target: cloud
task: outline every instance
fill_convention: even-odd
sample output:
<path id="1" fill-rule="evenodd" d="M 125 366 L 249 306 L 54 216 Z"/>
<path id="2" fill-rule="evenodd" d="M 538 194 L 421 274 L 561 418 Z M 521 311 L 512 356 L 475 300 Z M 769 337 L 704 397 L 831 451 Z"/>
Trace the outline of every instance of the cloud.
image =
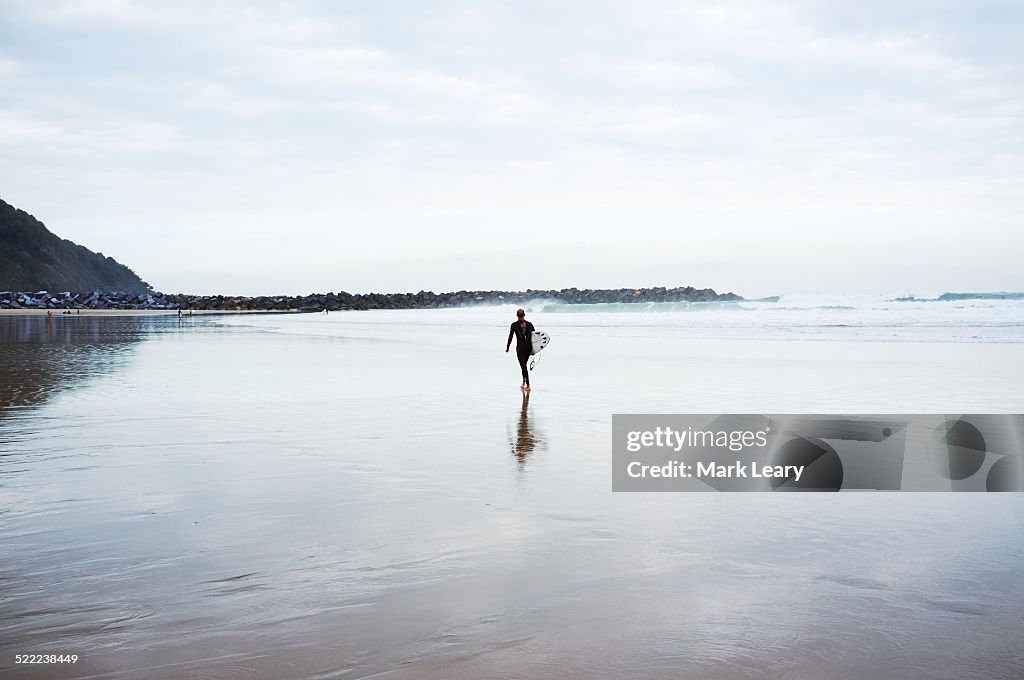
<path id="1" fill-rule="evenodd" d="M 941 221 L 952 248 L 976 248 L 969 225 L 958 231 L 947 221 L 984 215 L 997 259 L 1023 245 L 1010 227 L 1020 224 L 1024 83 L 1011 36 L 1002 29 L 1021 17 L 1012 7 L 978 13 L 955 1 L 926 12 L 878 3 L 805 2 L 607 3 L 569 12 L 553 5 L 528 10 L 495 3 L 414 7 L 400 13 L 376 5 L 279 5 L 91 2 L 13 5 L 1 21 L 9 39 L 0 52 L 0 79 L 11 94 L 0 106 L 0 180 L 12 200 L 94 247 L 126 242 L 123 258 L 160 287 L 161 276 L 179 282 L 178 250 L 194 253 L 194 238 L 220 251 L 247 237 L 245 256 L 256 270 L 275 269 L 302 291 L 305 265 L 281 263 L 281 252 L 301 252 L 324 272 L 343 254 L 368 260 L 440 258 L 447 252 L 495 252 L 512 239 L 526 249 L 571 242 L 655 239 L 669 247 L 683 237 L 720 250 L 715 231 L 779 255 L 787 243 L 761 240 L 766 229 L 797 244 L 856 226 L 862 235 L 899 234 L 910 243 Z M 283 227 L 298 246 L 274 245 Z M 749 252 L 752 271 L 776 276 Z M 220 274 L 210 260 L 209 287 Z"/>
<path id="2" fill-rule="evenodd" d="M 276 98 L 244 92 L 228 83 L 208 80 L 201 80 L 188 84 L 185 88 L 188 93 L 184 99 L 189 105 L 201 109 L 212 109 L 231 116 L 249 116 L 280 112 L 287 109 L 287 103 Z"/>
<path id="3" fill-rule="evenodd" d="M 130 0 L 66 0 L 49 6 L 42 6 L 38 7 L 39 16 L 46 20 L 57 22 L 75 23 L 112 22 L 137 22 L 150 13 L 137 3 Z"/>
<path id="4" fill-rule="evenodd" d="M 178 130 L 172 125 L 142 121 L 113 121 L 108 125 L 74 129 L 57 122 L 35 120 L 17 112 L 0 112 L 0 146 L 13 147 L 25 150 L 32 149 L 47 155 L 60 156 L 74 155 L 91 156 L 125 152 L 133 154 L 143 154 L 175 149 L 182 141 Z"/>
<path id="5" fill-rule="evenodd" d="M 0 78 L 10 77 L 19 74 L 23 72 L 22 64 L 20 62 L 13 60 L 0 58 Z"/>
<path id="6" fill-rule="evenodd" d="M 586 54 L 570 58 L 563 67 L 566 72 L 603 81 L 618 88 L 632 90 L 677 91 L 726 88 L 734 88 L 742 83 L 741 79 L 727 69 L 707 63 L 691 63 L 671 60 L 666 58 L 646 58 L 614 57 Z"/>
<path id="7" fill-rule="evenodd" d="M 11 147 L 40 146 L 46 146 L 53 145 L 62 138 L 64 132 L 60 126 L 31 119 L 17 112 L 0 111 L 0 145 Z"/>
<path id="8" fill-rule="evenodd" d="M 378 49 L 361 47 L 327 48 L 290 47 L 269 49 L 264 56 L 268 73 L 276 80 L 318 88 L 334 108 L 374 116 L 423 122 L 448 122 L 457 121 L 501 125 L 517 122 L 542 110 L 544 106 L 543 99 L 528 91 L 521 80 L 493 74 L 455 74 L 412 64 L 398 55 Z"/>

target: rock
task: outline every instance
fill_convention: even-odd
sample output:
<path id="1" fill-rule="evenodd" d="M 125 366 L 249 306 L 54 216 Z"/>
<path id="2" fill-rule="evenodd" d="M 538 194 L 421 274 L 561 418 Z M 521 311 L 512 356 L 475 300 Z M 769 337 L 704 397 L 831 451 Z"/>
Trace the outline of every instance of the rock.
<path id="1" fill-rule="evenodd" d="M 553 300 L 568 304 L 588 304 L 626 302 L 674 302 L 741 301 L 742 297 L 733 293 L 718 294 L 712 289 L 696 289 L 692 287 L 622 289 L 578 289 L 574 287 L 560 290 L 492 291 L 460 291 L 441 293 L 421 290 L 416 293 L 381 293 L 351 294 L 347 292 L 316 293 L 304 296 L 264 296 L 252 297 L 230 296 L 196 296 L 184 294 L 110 292 L 96 291 L 53 294 L 43 291 L 33 293 L 0 291 L 0 304 L 8 308 L 169 309 L 311 311 L 321 310 L 443 308 L 477 305 L 502 304 L 525 304 L 532 300 Z"/>

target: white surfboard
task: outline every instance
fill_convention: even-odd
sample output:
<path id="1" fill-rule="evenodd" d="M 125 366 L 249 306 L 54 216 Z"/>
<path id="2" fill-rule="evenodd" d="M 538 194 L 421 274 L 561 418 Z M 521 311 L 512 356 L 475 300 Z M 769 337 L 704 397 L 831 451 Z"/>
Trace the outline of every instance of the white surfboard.
<path id="1" fill-rule="evenodd" d="M 549 344 L 550 336 L 544 332 L 538 331 L 533 331 L 532 336 L 532 347 L 531 354 L 537 354 Z"/>

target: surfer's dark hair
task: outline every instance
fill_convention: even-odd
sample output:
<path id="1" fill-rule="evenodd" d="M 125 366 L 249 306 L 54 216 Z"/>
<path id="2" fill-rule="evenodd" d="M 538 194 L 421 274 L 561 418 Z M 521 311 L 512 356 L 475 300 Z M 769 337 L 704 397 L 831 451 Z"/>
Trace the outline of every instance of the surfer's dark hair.
<path id="1" fill-rule="evenodd" d="M 520 318 L 525 317 L 525 310 L 521 308 L 516 311 L 516 316 Z"/>

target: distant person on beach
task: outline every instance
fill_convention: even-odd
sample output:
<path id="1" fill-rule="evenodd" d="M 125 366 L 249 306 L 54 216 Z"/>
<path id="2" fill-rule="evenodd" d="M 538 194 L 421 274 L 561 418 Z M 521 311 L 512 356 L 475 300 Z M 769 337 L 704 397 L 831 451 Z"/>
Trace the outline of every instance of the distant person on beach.
<path id="1" fill-rule="evenodd" d="M 532 353 L 532 334 L 535 330 L 533 324 L 525 319 L 525 312 L 522 308 L 516 311 L 517 320 L 511 324 L 505 351 L 508 352 L 513 338 L 516 337 L 517 355 L 522 372 L 523 384 L 521 389 L 527 392 L 531 390 L 527 363 Z"/>

